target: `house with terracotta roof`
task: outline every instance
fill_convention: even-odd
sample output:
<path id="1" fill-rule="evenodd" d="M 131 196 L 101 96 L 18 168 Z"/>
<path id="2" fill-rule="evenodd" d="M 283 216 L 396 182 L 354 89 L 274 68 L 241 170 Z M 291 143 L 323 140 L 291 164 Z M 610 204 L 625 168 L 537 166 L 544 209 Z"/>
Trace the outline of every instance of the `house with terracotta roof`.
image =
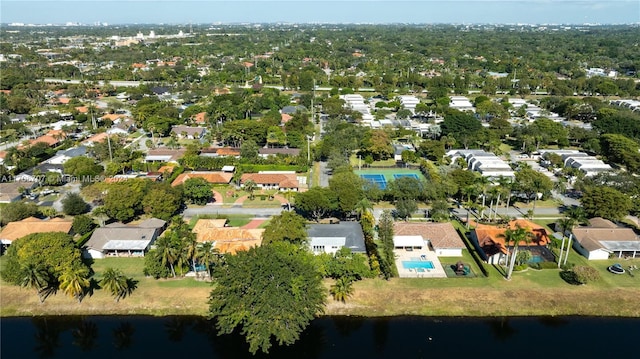
<path id="1" fill-rule="evenodd" d="M 418 236 L 430 247 L 435 251 L 437 256 L 456 257 L 462 256 L 462 250 L 466 248 L 464 243 L 451 223 L 447 222 L 443 223 L 425 222 L 394 222 L 394 243 L 395 237 L 410 236 Z"/>
<path id="2" fill-rule="evenodd" d="M 471 239 L 483 260 L 490 264 L 504 264 L 506 256 L 513 244 L 506 245 L 504 235 L 507 229 L 515 230 L 519 227 L 524 228 L 530 233 L 532 238 L 529 242 L 521 241 L 518 245 L 519 248 L 530 247 L 546 247 L 551 241 L 547 230 L 543 227 L 530 221 L 523 219 L 517 219 L 509 222 L 506 226 L 497 226 L 481 224 L 477 224 L 475 229 L 471 231 Z"/>
<path id="3" fill-rule="evenodd" d="M 192 231 L 196 234 L 196 240 L 200 243 L 210 242 L 218 249 L 220 253 L 227 254 L 235 254 L 240 251 L 246 251 L 253 247 L 261 246 L 262 240 L 264 229 L 245 229 L 237 227 L 226 227 L 226 220 L 216 219 L 199 219 L 196 223 Z"/>
<path id="4" fill-rule="evenodd" d="M 207 148 L 201 149 L 199 155 L 205 157 L 229 157 L 240 158 L 240 148 L 232 147 L 221 147 L 219 148 Z"/>
<path id="5" fill-rule="evenodd" d="M 216 172 L 208 171 L 193 171 L 188 173 L 183 173 L 177 176 L 175 180 L 170 184 L 173 186 L 177 186 L 182 184 L 186 181 L 191 178 L 203 178 L 208 182 L 214 184 L 229 184 L 233 177 L 233 173 L 217 171 Z"/>
<path id="6" fill-rule="evenodd" d="M 251 180 L 256 184 L 259 189 L 269 190 L 270 189 L 275 189 L 281 191 L 285 191 L 289 190 L 294 191 L 299 191 L 299 182 L 295 172 L 266 172 L 253 173 L 246 173 L 242 175 L 240 182 L 242 188 L 246 182 Z"/>
<path id="7" fill-rule="evenodd" d="M 199 113 L 198 113 L 193 116 L 192 115 L 192 120 L 196 123 L 194 124 L 202 125 L 206 124 L 207 114 L 206 112 L 201 112 Z"/>
<path id="8" fill-rule="evenodd" d="M 102 132 L 91 136 L 88 138 L 82 141 L 82 145 L 83 144 L 87 146 L 93 146 L 94 144 L 102 142 L 107 140 L 107 138 L 108 134 L 106 132 Z"/>
<path id="9" fill-rule="evenodd" d="M 57 232 L 62 232 L 68 234 L 71 232 L 72 225 L 72 221 L 59 218 L 45 219 L 41 219 L 33 217 L 29 217 L 22 220 L 8 223 L 0 232 L 0 240 L 4 249 L 14 241 L 18 239 L 34 233 Z"/>
<path id="10" fill-rule="evenodd" d="M 151 218 L 136 224 L 124 224 L 120 222 L 114 223 L 95 229 L 92 235 L 83 248 L 83 257 L 96 259 L 111 256 L 139 257 L 144 256 L 151 246 L 166 228 L 166 221 L 155 218 Z"/>
<path id="11" fill-rule="evenodd" d="M 573 248 L 589 260 L 601 260 L 608 259 L 613 256 L 620 258 L 640 258 L 640 236 L 631 228 L 620 226 L 604 218 L 597 217 L 589 220 L 589 226 L 582 226 L 573 228 L 572 232 L 574 240 L 573 243 Z"/>

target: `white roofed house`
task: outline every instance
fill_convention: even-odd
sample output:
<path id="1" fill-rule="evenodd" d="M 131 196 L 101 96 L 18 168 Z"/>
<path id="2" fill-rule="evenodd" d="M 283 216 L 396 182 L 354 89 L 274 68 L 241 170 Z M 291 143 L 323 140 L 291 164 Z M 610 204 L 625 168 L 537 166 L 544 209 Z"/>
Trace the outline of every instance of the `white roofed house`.
<path id="1" fill-rule="evenodd" d="M 475 112 L 475 109 L 473 105 L 470 100 L 466 97 L 462 96 L 451 96 L 450 99 L 449 107 L 463 112 L 468 111 Z"/>
<path id="2" fill-rule="evenodd" d="M 164 230 L 166 225 L 166 221 L 154 218 L 143 221 L 136 225 L 129 225 L 118 222 L 110 224 L 104 227 L 97 228 L 83 248 L 83 256 L 86 258 L 103 258 L 109 256 L 144 256 L 156 239 Z"/>
<path id="3" fill-rule="evenodd" d="M 446 155 L 454 162 L 458 156 L 466 160 L 468 169 L 474 171 L 479 172 L 483 177 L 487 177 L 491 179 L 503 177 L 506 178 L 515 178 L 515 173 L 507 163 L 494 154 L 483 150 L 463 150 L 458 149 L 454 150 L 450 150 Z"/>

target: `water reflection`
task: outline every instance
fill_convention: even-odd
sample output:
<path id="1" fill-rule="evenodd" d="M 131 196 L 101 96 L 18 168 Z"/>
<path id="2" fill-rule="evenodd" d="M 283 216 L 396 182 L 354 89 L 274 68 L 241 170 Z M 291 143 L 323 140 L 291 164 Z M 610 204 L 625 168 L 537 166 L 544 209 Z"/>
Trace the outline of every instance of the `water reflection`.
<path id="1" fill-rule="evenodd" d="M 113 344 L 116 349 L 120 351 L 128 348 L 132 345 L 133 341 L 133 335 L 135 332 L 133 325 L 129 322 L 121 322 L 117 327 L 112 330 L 113 338 Z"/>
<path id="2" fill-rule="evenodd" d="M 276 342 L 268 354 L 250 355 L 245 338 L 237 332 L 227 335 L 218 336 L 213 322 L 201 317 L 164 317 L 123 316 L 119 317 L 62 317 L 2 318 L 0 337 L 0 358 L 90 358 L 94 359 L 107 358 L 182 357 L 195 356 L 199 358 L 299 358 L 303 359 L 324 358 L 417 358 L 477 356 L 479 348 L 491 348 L 492 355 L 507 357 L 518 351 L 518 358 L 537 358 L 548 355 L 548 348 L 566 348 L 565 352 L 554 354 L 587 357 L 637 356 L 633 345 L 617 346 L 606 343 L 634 343 L 640 330 L 640 318 L 583 318 L 561 317 L 517 318 L 440 318 L 406 317 L 386 318 L 324 317 L 313 321 L 295 345 L 279 347 Z M 580 345 L 567 348 L 565 343 L 604 343 L 598 346 Z M 545 346 L 531 346 L 531 341 L 545 337 Z"/>

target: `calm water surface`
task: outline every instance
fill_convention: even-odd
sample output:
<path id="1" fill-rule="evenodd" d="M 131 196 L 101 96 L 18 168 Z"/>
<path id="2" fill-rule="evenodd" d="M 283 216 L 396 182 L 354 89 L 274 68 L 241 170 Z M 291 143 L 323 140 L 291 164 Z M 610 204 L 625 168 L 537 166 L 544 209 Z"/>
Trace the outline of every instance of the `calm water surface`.
<path id="1" fill-rule="evenodd" d="M 214 358 L 357 358 L 520 358 L 640 358 L 640 318 L 602 318 L 568 317 L 544 318 L 441 318 L 407 317 L 381 318 L 329 317 L 318 319 L 304 332 L 300 341 L 293 346 L 272 348 L 269 355 L 249 355 L 243 338 L 236 335 L 218 336 L 210 321 L 196 317 L 88 316 L 75 317 L 2 318 L 0 322 L 0 359 L 43 358 L 180 358 L 191 359 Z"/>

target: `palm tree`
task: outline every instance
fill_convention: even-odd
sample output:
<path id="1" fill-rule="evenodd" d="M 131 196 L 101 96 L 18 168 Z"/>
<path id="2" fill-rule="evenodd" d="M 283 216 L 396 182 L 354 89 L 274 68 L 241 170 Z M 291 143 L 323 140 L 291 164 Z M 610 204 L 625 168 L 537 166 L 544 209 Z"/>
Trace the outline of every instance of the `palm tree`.
<path id="1" fill-rule="evenodd" d="M 528 243 L 531 237 L 532 233 L 527 229 L 516 225 L 516 229 L 512 229 L 510 228 L 506 229 L 505 233 L 498 235 L 505 239 L 505 243 L 507 247 L 507 252 L 510 243 L 513 243 L 513 252 L 510 256 L 508 255 L 508 259 L 509 267 L 507 273 L 507 279 L 510 280 L 518 250 L 518 246 L 520 242 L 524 241 Z"/>
<path id="2" fill-rule="evenodd" d="M 190 232 L 187 236 L 182 239 L 184 245 L 183 249 L 185 252 L 186 257 L 191 263 L 192 268 L 195 272 L 195 263 L 198 243 L 195 237 L 194 233 Z"/>
<path id="3" fill-rule="evenodd" d="M 355 211 L 358 213 L 358 218 L 361 218 L 364 214 L 373 209 L 373 205 L 372 204 L 367 198 L 362 198 L 356 205 Z"/>
<path id="4" fill-rule="evenodd" d="M 94 348 L 96 340 L 98 336 L 98 329 L 97 325 L 93 322 L 89 321 L 82 321 L 77 328 L 72 331 L 72 335 L 74 339 L 73 344 L 79 347 L 84 351 L 88 351 Z"/>
<path id="5" fill-rule="evenodd" d="M 211 275 L 211 264 L 215 263 L 219 260 L 220 256 L 219 249 L 215 248 L 212 242 L 206 242 L 198 245 L 196 253 L 196 258 L 198 262 L 204 264 L 208 274 Z"/>
<path id="6" fill-rule="evenodd" d="M 572 231 L 573 227 L 576 225 L 577 221 L 573 218 L 565 217 L 567 218 L 562 218 L 558 220 L 558 225 L 562 230 L 562 245 L 561 243 L 560 253 L 558 257 L 558 268 L 560 268 L 562 260 L 563 253 L 565 241 L 565 233 L 568 229 L 570 232 L 570 236 L 569 241 L 571 241 Z M 568 257 L 569 248 L 567 248 L 567 255 Z"/>
<path id="7" fill-rule="evenodd" d="M 330 288 L 330 292 L 333 297 L 336 301 L 346 302 L 346 299 L 352 295 L 354 290 L 353 289 L 353 283 L 351 279 L 346 277 L 342 277 L 337 279 L 335 283 Z"/>
<path id="8" fill-rule="evenodd" d="M 244 183 L 244 187 L 245 191 L 249 192 L 249 197 L 252 201 L 254 198 L 253 192 L 256 190 L 257 186 L 256 183 L 252 180 L 248 180 Z"/>
<path id="9" fill-rule="evenodd" d="M 169 265 L 174 278 L 176 276 L 174 266 L 175 261 L 176 262 L 178 256 L 177 255 L 176 250 L 172 245 L 170 238 L 167 236 L 161 236 L 156 242 L 156 247 L 159 254 L 161 258 L 162 264 L 164 266 Z"/>
<path id="10" fill-rule="evenodd" d="M 45 295 L 45 288 L 47 288 L 49 284 L 49 279 L 50 275 L 46 268 L 40 265 L 37 265 L 33 263 L 29 263 L 21 268 L 21 280 L 20 284 L 24 287 L 36 290 L 39 297 L 41 303 L 43 303 L 46 297 Z"/>
<path id="11" fill-rule="evenodd" d="M 131 279 L 126 277 L 120 269 L 107 268 L 105 271 L 104 276 L 100 283 L 103 288 L 110 292 L 110 293 L 114 298 L 117 303 L 119 300 L 124 298 L 128 295 L 130 295 L 137 286 L 137 283 Z"/>
<path id="12" fill-rule="evenodd" d="M 80 303 L 85 295 L 86 291 L 90 286 L 89 275 L 89 269 L 84 266 L 77 266 L 65 270 L 60 277 L 60 289 L 69 296 L 76 299 Z"/>

